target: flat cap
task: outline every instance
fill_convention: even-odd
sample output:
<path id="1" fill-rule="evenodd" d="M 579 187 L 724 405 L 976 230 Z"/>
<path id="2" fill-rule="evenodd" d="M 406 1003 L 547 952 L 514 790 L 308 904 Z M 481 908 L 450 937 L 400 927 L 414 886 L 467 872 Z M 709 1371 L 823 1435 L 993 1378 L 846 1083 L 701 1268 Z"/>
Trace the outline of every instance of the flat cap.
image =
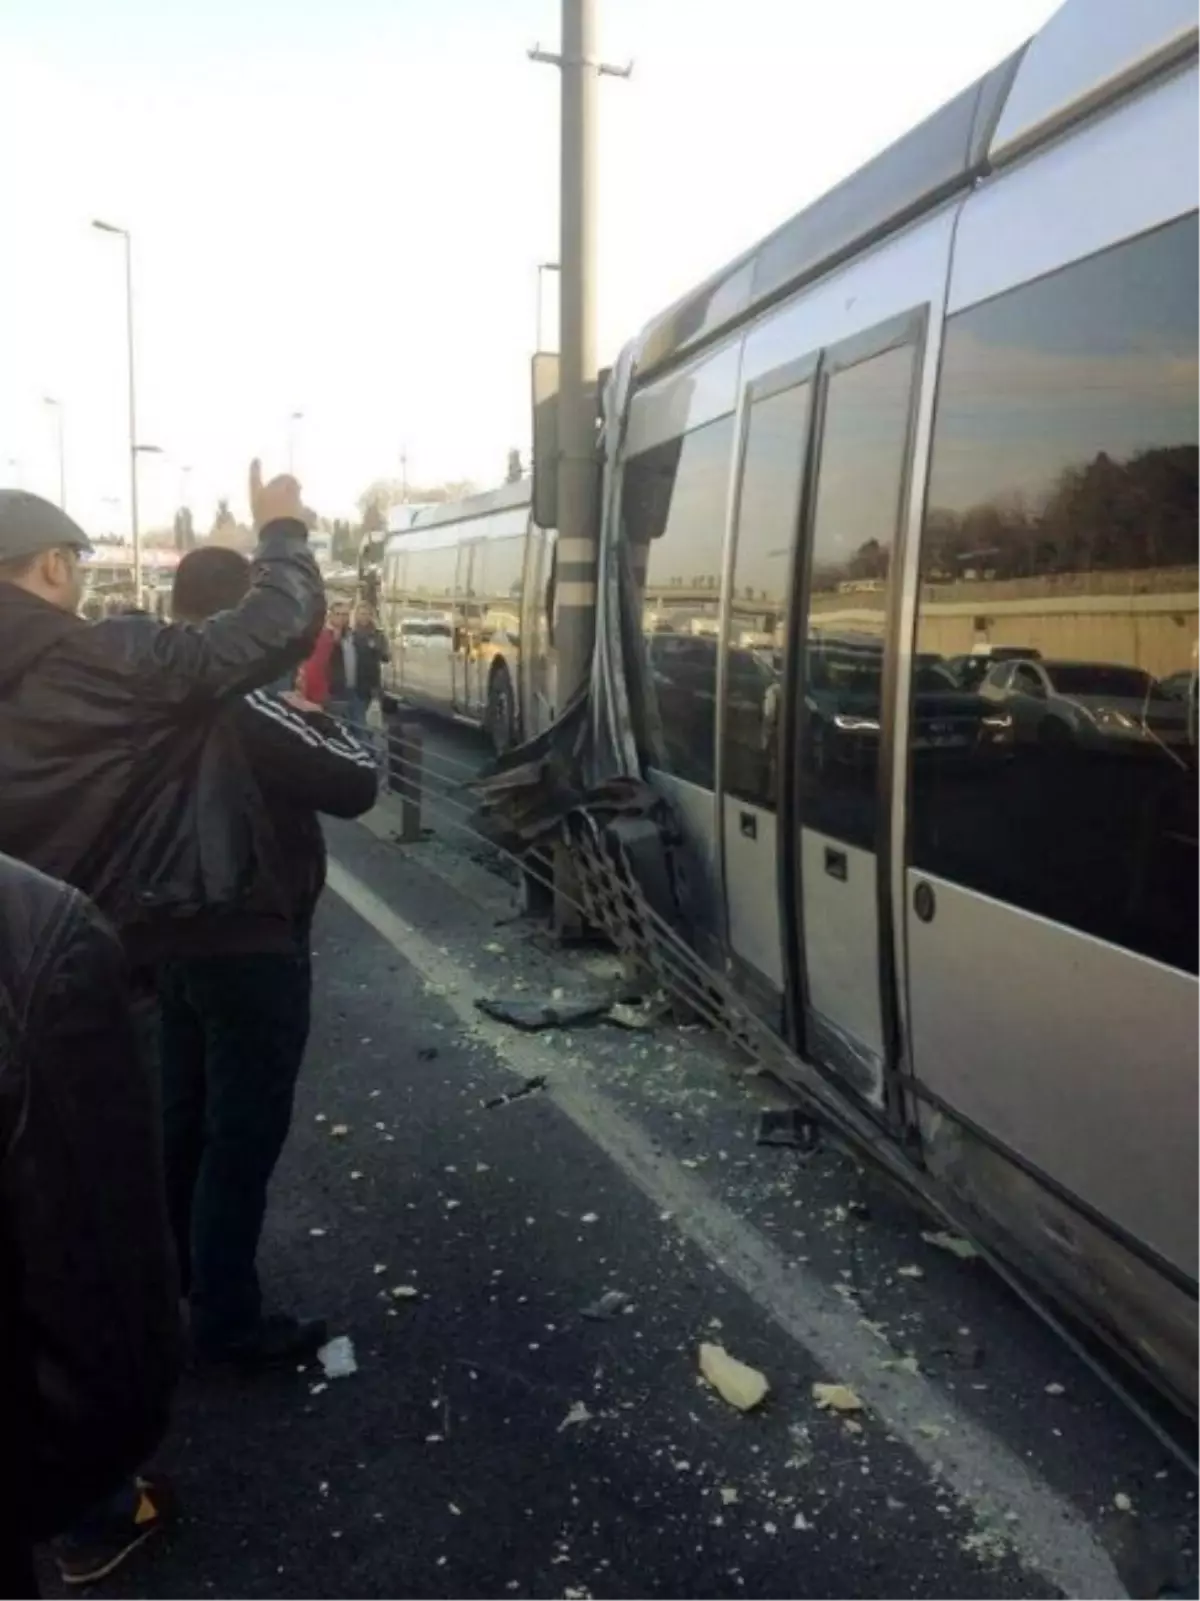
<path id="1" fill-rule="evenodd" d="M 32 557 L 46 550 L 62 547 L 72 548 L 81 553 L 89 552 L 93 547 L 81 528 L 56 505 L 38 496 L 19 489 L 0 489 L 0 563 Z"/>

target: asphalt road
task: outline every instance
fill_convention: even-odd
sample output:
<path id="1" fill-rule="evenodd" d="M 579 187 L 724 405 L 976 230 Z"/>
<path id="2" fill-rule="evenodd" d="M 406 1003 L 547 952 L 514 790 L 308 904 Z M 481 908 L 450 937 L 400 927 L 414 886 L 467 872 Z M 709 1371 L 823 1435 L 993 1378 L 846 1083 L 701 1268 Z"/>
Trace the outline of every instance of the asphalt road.
<path id="1" fill-rule="evenodd" d="M 188 1377 L 161 1460 L 183 1499 L 181 1527 L 139 1557 L 108 1591 L 135 1596 L 1001 1596 L 1157 1594 L 1194 1564 L 1193 1488 L 980 1268 L 921 1244 L 918 1223 L 863 1187 L 851 1164 L 832 1154 L 801 1171 L 792 1154 L 754 1150 L 754 1093 L 702 1039 L 668 1030 L 633 1038 L 607 1024 L 530 1039 L 477 1019 L 475 996 L 594 987 L 604 975 L 602 959 L 564 958 L 506 916 L 508 889 L 449 848 L 453 829 L 406 853 L 349 824 L 331 830 L 332 882 L 317 927 L 315 1025 L 291 1142 L 278 1178 L 261 1261 L 273 1304 L 324 1315 L 354 1343 L 358 1372 L 329 1380 L 316 1366 L 255 1381 Z M 698 1377 L 697 1351 L 709 1339 L 767 1375 L 772 1390 L 759 1412 L 737 1413 Z M 813 1383 L 849 1382 L 865 1405 L 848 1417 L 819 1408 Z M 608 1321 L 584 1314 L 608 1290 L 627 1298 Z M 535 1076 L 547 1086 L 495 1106 Z"/>

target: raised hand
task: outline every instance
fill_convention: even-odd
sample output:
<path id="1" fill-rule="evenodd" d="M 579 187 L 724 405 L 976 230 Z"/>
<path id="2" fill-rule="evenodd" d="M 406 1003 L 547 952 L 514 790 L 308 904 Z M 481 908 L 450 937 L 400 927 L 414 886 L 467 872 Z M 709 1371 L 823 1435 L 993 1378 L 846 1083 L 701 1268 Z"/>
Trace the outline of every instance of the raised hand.
<path id="1" fill-rule="evenodd" d="M 264 484 L 261 461 L 256 457 L 250 465 L 249 482 L 249 496 L 254 527 L 257 533 L 270 522 L 283 519 L 299 520 L 311 528 L 315 520 L 313 514 L 302 503 L 298 481 L 289 474 L 278 475 Z"/>

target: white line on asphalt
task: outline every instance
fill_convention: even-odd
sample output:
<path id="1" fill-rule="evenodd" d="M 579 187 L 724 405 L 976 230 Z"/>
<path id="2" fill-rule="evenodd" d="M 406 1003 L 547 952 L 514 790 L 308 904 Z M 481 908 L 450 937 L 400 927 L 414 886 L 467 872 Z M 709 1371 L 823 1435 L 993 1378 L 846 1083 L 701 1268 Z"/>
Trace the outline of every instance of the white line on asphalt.
<path id="1" fill-rule="evenodd" d="M 1005 1536 L 1019 1560 L 1073 1598 L 1128 1596 L 1106 1551 L 1084 1517 L 1009 1448 L 959 1409 L 950 1397 L 923 1376 L 896 1373 L 880 1368 L 880 1344 L 818 1277 L 784 1258 L 760 1231 L 737 1216 L 673 1158 L 656 1150 L 649 1136 L 586 1078 L 584 1070 L 558 1053 L 483 1017 L 472 1003 L 478 982 L 339 863 L 330 859 L 327 885 L 429 983 L 472 1035 L 490 1047 L 501 1064 L 523 1079 L 545 1074 L 547 1095 L 661 1210 L 670 1211 L 679 1230 L 793 1337 L 831 1377 L 854 1388 L 889 1430 L 989 1526 Z"/>

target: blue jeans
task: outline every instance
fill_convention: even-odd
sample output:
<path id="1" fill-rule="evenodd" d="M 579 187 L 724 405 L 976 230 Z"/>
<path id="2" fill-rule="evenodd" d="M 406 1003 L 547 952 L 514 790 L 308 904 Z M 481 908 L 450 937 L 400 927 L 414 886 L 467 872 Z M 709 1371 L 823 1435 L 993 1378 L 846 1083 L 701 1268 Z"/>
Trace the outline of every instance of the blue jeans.
<path id="1" fill-rule="evenodd" d="M 201 1352 L 218 1352 L 253 1336 L 262 1312 L 256 1260 L 270 1180 L 290 1127 L 295 1087 L 310 1027 L 311 970 L 308 957 L 265 953 L 192 959 L 169 964 L 161 972 L 163 1113 L 167 1195 L 183 1286 L 191 1297 L 193 1341 Z"/>
<path id="2" fill-rule="evenodd" d="M 367 717 L 373 698 L 350 690 L 342 697 L 330 700 L 328 707 L 329 713 L 347 725 L 363 745 L 374 752 L 381 771 L 384 765 L 384 740 L 380 732 L 367 726 Z"/>

